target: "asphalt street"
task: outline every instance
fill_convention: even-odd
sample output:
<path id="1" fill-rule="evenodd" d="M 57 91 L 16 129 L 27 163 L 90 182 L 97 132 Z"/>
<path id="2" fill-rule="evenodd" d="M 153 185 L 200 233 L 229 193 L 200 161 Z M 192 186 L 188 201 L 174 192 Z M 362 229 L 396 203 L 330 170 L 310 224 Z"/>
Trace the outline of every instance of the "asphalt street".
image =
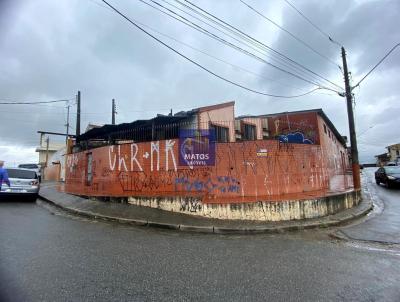
<path id="1" fill-rule="evenodd" d="M 375 183 L 374 174 L 377 168 L 368 168 L 363 170 L 364 176 L 364 182 L 365 186 L 373 198 L 376 210 L 375 211 L 371 218 L 364 222 L 347 228 L 343 228 L 342 232 L 352 239 L 373 241 L 391 244 L 389 243 L 400 244 L 400 188 L 389 189 L 383 184 L 378 185 Z"/>
<path id="2" fill-rule="evenodd" d="M 346 232 L 360 238 L 348 241 L 336 240 L 328 235 L 335 230 L 316 230 L 270 235 L 234 235 L 196 234 L 123 225 L 83 219 L 66 214 L 41 202 L 29 203 L 2 201 L 0 205 L 0 301 L 400 301 L 400 247 L 367 240 L 362 226 L 367 226 L 375 220 L 384 236 L 394 234 L 399 225 L 384 212 L 399 210 L 396 206 L 390 207 L 400 195 L 400 190 L 388 191 L 385 187 L 377 188 L 380 200 L 383 204 L 380 210 L 361 223 L 341 229 Z M 389 220 L 386 234 L 384 223 Z"/>

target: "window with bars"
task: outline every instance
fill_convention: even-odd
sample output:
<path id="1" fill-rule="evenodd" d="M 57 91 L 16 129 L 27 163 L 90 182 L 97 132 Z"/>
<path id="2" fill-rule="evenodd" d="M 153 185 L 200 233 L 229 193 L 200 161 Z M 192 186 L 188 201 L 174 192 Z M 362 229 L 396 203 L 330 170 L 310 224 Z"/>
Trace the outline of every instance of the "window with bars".
<path id="1" fill-rule="evenodd" d="M 230 128 L 226 127 L 219 126 L 212 124 L 210 125 L 210 129 L 214 131 L 215 135 L 216 142 L 221 142 L 226 143 L 224 142 L 229 142 L 229 129 Z"/>
<path id="2" fill-rule="evenodd" d="M 243 140 L 256 140 L 256 127 L 257 126 L 245 123 L 243 125 Z"/>

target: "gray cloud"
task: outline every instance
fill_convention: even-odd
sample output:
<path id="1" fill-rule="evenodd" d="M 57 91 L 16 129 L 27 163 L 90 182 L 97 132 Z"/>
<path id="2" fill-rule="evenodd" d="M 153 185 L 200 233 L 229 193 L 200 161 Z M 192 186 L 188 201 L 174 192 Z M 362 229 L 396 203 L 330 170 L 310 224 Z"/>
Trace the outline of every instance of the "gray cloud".
<path id="1" fill-rule="evenodd" d="M 344 98 L 319 93 L 292 100 L 273 99 L 249 93 L 212 77 L 155 42 L 111 12 L 92 1 L 71 0 L 0 1 L 0 98 L 14 100 L 49 100 L 74 97 L 77 90 L 82 90 L 82 128 L 89 122 L 110 123 L 111 98 L 117 99 L 118 111 L 117 122 L 126 122 L 154 116 L 158 112 L 167 113 L 171 107 L 175 111 L 230 100 L 236 100 L 236 114 L 256 114 L 315 108 L 323 108 L 341 133 L 347 135 L 347 119 Z M 350 68 L 356 81 L 392 46 L 400 40 L 398 17 L 400 5 L 397 1 L 331 1 L 297 1 L 296 5 L 317 24 L 346 46 Z M 220 44 L 170 19 L 137 1 L 123 2 L 111 1 L 127 12 L 129 16 L 179 40 L 234 64 L 242 66 L 263 77 L 258 77 L 215 60 L 164 37 L 163 39 L 192 58 L 222 75 L 255 89 L 278 94 L 295 94 L 309 89 L 310 85 L 279 72 Z M 400 141 L 398 130 L 399 95 L 398 78 L 400 58 L 397 51 L 355 91 L 357 100 L 356 113 L 357 129 L 362 131 L 376 125 L 360 137 L 360 155 L 363 160 L 372 160 L 374 154 L 383 152 L 386 145 Z M 342 76 L 338 68 L 316 55 L 248 9 L 238 1 L 210 1 L 196 3 L 308 67 L 342 85 Z M 21 145 L 31 149 L 38 141 L 37 130 L 65 131 L 66 109 L 59 103 L 51 106 L 1 106 L 0 145 L 9 150 L 20 150 Z M 259 2 L 248 0 L 254 6 L 336 62 L 340 63 L 340 49 L 322 36 L 282 1 Z"/>

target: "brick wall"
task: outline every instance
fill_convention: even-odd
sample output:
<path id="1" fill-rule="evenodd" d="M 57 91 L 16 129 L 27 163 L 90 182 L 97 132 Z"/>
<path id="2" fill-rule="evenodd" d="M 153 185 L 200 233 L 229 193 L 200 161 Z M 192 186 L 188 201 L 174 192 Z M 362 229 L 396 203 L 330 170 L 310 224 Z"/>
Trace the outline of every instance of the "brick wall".
<path id="1" fill-rule="evenodd" d="M 216 147 L 216 161 L 214 166 L 198 167 L 179 166 L 178 140 L 160 141 L 102 147 L 88 151 L 67 155 L 66 178 L 65 191 L 76 194 L 92 196 L 181 196 L 186 197 L 193 196 L 200 199 L 205 203 L 253 202 L 259 200 L 266 200 L 285 194 L 294 198 L 308 193 L 324 192 L 329 190 L 329 180 L 336 170 L 329 170 L 322 158 L 321 146 L 309 144 L 294 144 L 280 143 L 275 140 L 265 140 L 229 143 L 219 143 Z"/>

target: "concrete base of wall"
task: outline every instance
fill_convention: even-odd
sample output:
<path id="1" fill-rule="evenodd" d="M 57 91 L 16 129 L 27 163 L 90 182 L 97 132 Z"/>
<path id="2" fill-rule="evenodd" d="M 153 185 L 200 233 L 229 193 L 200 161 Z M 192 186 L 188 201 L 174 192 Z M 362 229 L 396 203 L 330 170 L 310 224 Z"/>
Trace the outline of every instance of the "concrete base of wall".
<path id="1" fill-rule="evenodd" d="M 273 221 L 283 221 L 304 219 L 321 217 L 334 214 L 346 209 L 357 206 L 361 199 L 361 192 L 350 191 L 343 193 L 314 199 L 306 200 L 266 201 L 262 201 L 251 203 L 205 204 L 200 200 L 192 197 L 128 197 L 128 203 L 130 204 L 160 209 L 168 211 L 210 218 L 236 220 Z"/>

